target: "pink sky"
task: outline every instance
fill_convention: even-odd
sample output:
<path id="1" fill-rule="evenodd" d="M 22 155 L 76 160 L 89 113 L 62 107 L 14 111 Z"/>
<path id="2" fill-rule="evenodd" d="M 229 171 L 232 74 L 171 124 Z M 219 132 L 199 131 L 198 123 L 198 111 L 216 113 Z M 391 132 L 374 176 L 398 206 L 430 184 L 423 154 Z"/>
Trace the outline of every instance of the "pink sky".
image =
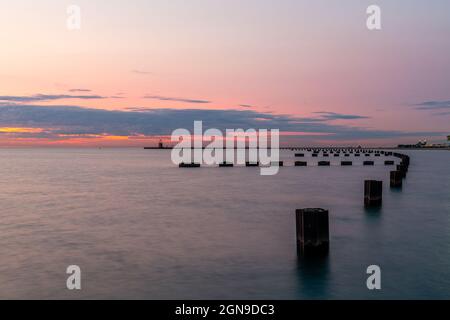
<path id="1" fill-rule="evenodd" d="M 365 24 L 368 1 L 333 2 L 329 1 L 215 1 L 132 1 L 76 1 L 82 11 L 81 30 L 69 31 L 66 27 L 66 7 L 73 2 L 46 0 L 37 3 L 19 0 L 0 10 L 0 39 L 3 45 L 0 54 L 0 96 L 6 97 L 0 105 L 18 104 L 12 97 L 29 97 L 37 94 L 60 95 L 99 95 L 103 99 L 60 99 L 18 103 L 58 106 L 65 105 L 112 110 L 129 111 L 129 108 L 239 110 L 312 118 L 320 116 L 316 112 L 361 116 L 357 118 L 338 118 L 330 120 L 331 124 L 380 131 L 418 132 L 417 136 L 365 137 L 357 142 L 390 144 L 405 141 L 414 142 L 420 138 L 441 141 L 446 137 L 438 133 L 450 132 L 450 21 L 444 12 L 450 12 L 450 5 L 444 1 L 378 1 L 382 11 L 382 31 L 369 31 Z M 13 132 L 0 129 L 0 145 L 21 145 L 25 143 Z M 76 137 L 71 141 L 52 141 L 51 137 L 33 137 L 30 131 L 27 144 L 65 143 L 85 142 Z M 4 118 L 0 124 L 0 128 L 40 127 L 39 123 L 10 123 Z M 132 139 L 112 139 L 114 144 L 135 145 Z M 106 136 L 117 137 L 117 133 L 105 132 Z M 323 143 L 339 143 L 323 139 Z M 86 89 L 76 93 L 73 89 Z"/>

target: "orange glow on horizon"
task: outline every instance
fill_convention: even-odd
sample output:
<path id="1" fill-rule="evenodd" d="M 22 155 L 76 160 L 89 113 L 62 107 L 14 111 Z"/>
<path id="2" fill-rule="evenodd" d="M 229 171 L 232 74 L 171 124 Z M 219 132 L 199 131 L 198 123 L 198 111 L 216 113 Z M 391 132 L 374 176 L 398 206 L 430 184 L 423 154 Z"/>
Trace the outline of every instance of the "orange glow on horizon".
<path id="1" fill-rule="evenodd" d="M 15 127 L 0 127 L 0 133 L 41 133 L 45 131 L 44 129 L 40 128 L 33 128 Z"/>

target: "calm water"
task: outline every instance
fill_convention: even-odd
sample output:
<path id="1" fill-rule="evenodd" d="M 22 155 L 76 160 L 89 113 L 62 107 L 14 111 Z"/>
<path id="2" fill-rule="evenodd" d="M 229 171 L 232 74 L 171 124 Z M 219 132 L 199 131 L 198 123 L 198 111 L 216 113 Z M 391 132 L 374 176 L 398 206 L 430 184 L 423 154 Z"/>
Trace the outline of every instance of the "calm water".
<path id="1" fill-rule="evenodd" d="M 402 191 L 391 191 L 388 186 L 389 168 L 379 165 L 372 167 L 284 167 L 277 176 L 260 176 L 258 168 L 221 168 L 179 169 L 171 164 L 169 151 L 130 149 L 0 149 L 0 298 L 51 298 L 226 299 L 237 298 L 252 299 L 431 298 L 450 299 L 450 151 L 410 151 L 411 167 Z M 322 207 L 330 210 L 331 249 L 328 259 L 306 263 L 297 259 L 295 244 L 295 208 Z M 384 203 L 380 212 L 366 212 L 363 207 L 363 180 L 369 178 L 384 179 Z M 82 268 L 82 291 L 75 292 L 66 290 L 66 267 L 73 263 Z M 382 268 L 382 290 L 375 292 L 366 290 L 366 267 L 376 263 Z M 282 157 L 291 165 L 294 160 L 292 152 L 285 152 Z M 354 164 L 360 164 L 366 157 L 360 157 Z M 384 157 L 374 159 L 380 164 Z"/>

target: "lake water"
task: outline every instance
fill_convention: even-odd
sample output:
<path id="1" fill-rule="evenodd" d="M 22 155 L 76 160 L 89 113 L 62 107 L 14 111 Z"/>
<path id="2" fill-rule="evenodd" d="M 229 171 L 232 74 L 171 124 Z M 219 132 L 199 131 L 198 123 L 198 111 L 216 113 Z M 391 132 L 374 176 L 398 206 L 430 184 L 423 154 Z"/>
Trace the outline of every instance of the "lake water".
<path id="1" fill-rule="evenodd" d="M 0 149 L 0 298 L 70 299 L 74 298 L 177 299 L 379 299 L 383 298 L 424 299 L 450 299 L 450 151 L 405 151 L 412 157 L 409 173 L 400 192 L 389 189 L 389 171 L 393 168 L 382 165 L 386 157 L 374 158 L 377 166 L 364 168 L 361 164 L 365 157 L 355 158 L 353 167 L 293 167 L 293 152 L 284 151 L 282 157 L 286 166 L 276 176 L 260 176 L 258 167 L 181 169 L 170 163 L 170 151 L 132 149 Z M 295 239 L 295 208 L 320 207 L 330 210 L 330 252 L 328 258 L 318 261 L 304 261 L 297 258 Z M 384 181 L 383 208 L 376 212 L 366 211 L 363 206 L 363 180 L 372 178 Z M 373 264 L 380 265 L 382 272 L 382 291 L 369 291 L 366 286 L 366 268 Z M 82 269 L 82 291 L 66 290 L 66 267 L 77 264 Z M 314 163 L 321 159 L 306 157 L 307 161 Z M 333 165 L 342 158 L 329 158 Z"/>

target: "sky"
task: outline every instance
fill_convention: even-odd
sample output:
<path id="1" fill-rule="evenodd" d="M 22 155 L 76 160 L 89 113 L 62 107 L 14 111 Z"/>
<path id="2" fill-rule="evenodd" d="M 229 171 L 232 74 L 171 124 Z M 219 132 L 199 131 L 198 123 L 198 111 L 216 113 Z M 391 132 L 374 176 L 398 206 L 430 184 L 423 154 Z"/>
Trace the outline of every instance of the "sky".
<path id="1" fill-rule="evenodd" d="M 282 145 L 391 145 L 416 142 L 423 139 L 432 142 L 444 142 L 450 131 L 450 2 L 446 0 L 347 0 L 343 1 L 323 0 L 221 0 L 70 0 L 10 1 L 0 0 L 0 142 L 0 146 L 136 146 L 151 145 L 168 138 L 173 130 L 180 128 L 192 130 L 194 120 L 202 120 L 205 126 L 222 129 L 277 128 L 282 132 Z M 381 8 L 381 30 L 368 30 L 366 8 L 374 3 Z M 68 5 L 77 5 L 81 10 L 81 30 L 68 30 Z"/>

